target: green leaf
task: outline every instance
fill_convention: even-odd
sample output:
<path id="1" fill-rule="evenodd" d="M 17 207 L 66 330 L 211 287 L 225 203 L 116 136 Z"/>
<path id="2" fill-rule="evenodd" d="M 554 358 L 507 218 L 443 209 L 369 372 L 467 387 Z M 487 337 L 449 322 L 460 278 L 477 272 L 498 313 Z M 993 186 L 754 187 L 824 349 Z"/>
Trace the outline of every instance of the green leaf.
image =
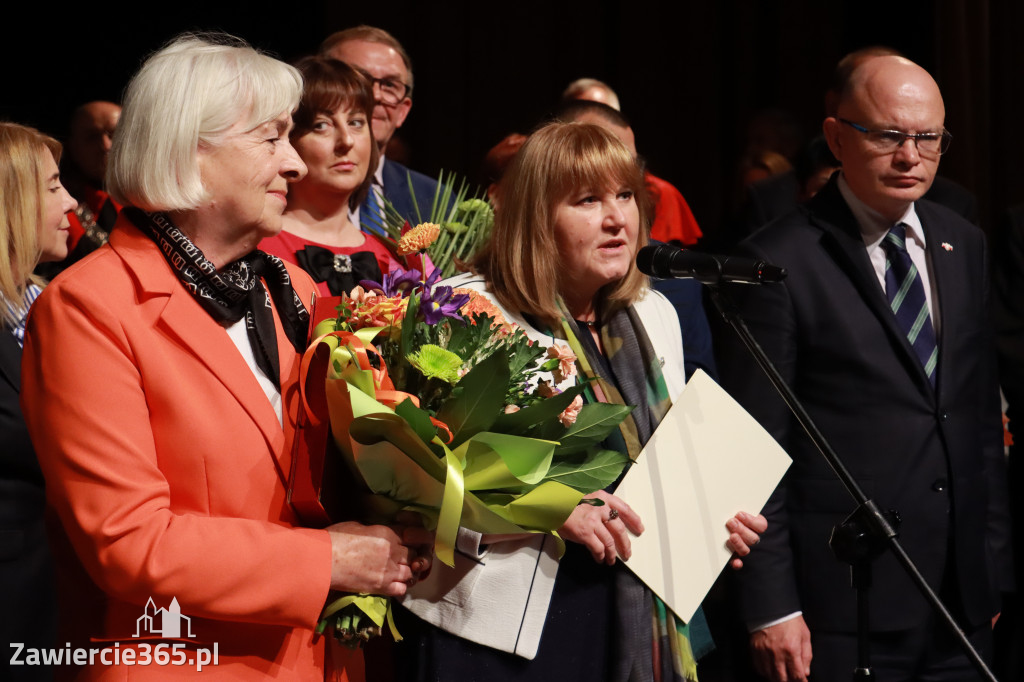
<path id="1" fill-rule="evenodd" d="M 437 413 L 437 418 L 447 424 L 453 434 L 453 440 L 449 447 L 454 448 L 477 433 L 489 430 L 502 410 L 509 379 L 507 360 L 501 353 L 495 353 L 473 367 L 457 384 L 462 390 L 444 403 Z"/>
<path id="2" fill-rule="evenodd" d="M 563 461 L 553 464 L 545 480 L 556 481 L 586 494 L 601 490 L 615 482 L 622 473 L 629 462 L 628 455 L 612 450 L 599 450 L 592 456 L 586 459 L 583 463 Z"/>
<path id="3" fill-rule="evenodd" d="M 560 440 L 561 444 L 557 450 L 558 455 L 566 455 L 581 452 L 596 443 L 603 441 L 633 410 L 633 406 L 602 403 L 585 404 L 581 409 L 574 424 L 570 426 Z"/>
<path id="4" fill-rule="evenodd" d="M 409 194 L 412 201 L 415 217 L 416 215 L 416 222 L 413 227 L 417 224 L 424 222 L 418 205 L 411 175 L 411 172 L 407 171 L 407 181 L 409 190 Z M 435 195 L 434 199 L 435 205 L 437 198 L 437 189 L 435 189 Z"/>
<path id="5" fill-rule="evenodd" d="M 426 444 L 430 444 L 436 434 L 436 428 L 430 420 L 430 416 L 426 411 L 422 410 L 415 406 L 412 400 L 406 399 L 395 408 L 395 413 L 404 419 L 412 428 L 418 437 Z"/>
<path id="6" fill-rule="evenodd" d="M 554 419 L 566 409 L 576 396 L 582 394 L 586 386 L 581 384 L 567 389 L 562 393 L 510 414 L 502 414 L 498 417 L 492 430 L 505 433 L 520 433 L 550 419 Z"/>
<path id="7" fill-rule="evenodd" d="M 500 489 L 511 490 L 538 484 L 547 476 L 557 443 L 527 438 L 515 435 L 486 432 L 480 432 L 455 451 L 464 462 L 464 482 L 467 490 L 475 491 Z"/>
<path id="8" fill-rule="evenodd" d="M 524 435 L 531 438 L 560 442 L 561 438 L 566 433 L 566 427 L 555 417 L 551 417 L 527 430 Z"/>
<path id="9" fill-rule="evenodd" d="M 451 334 L 447 344 L 448 350 L 456 353 L 465 359 L 472 358 L 477 352 L 491 337 L 490 325 L 493 318 L 478 313 L 474 317 L 474 323 L 460 324 L 451 325 Z"/>
<path id="10" fill-rule="evenodd" d="M 419 308 L 419 295 L 410 296 L 401 330 L 399 350 L 399 357 L 404 358 L 414 350 L 412 342 L 414 331 L 420 325 L 412 323 L 415 319 Z"/>
<path id="11" fill-rule="evenodd" d="M 527 381 L 533 374 L 533 368 L 540 357 L 546 353 L 546 349 L 537 344 L 530 345 L 528 337 L 524 334 L 515 333 L 508 342 L 509 354 L 512 359 L 510 363 L 510 372 L 512 381 L 518 383 Z"/>

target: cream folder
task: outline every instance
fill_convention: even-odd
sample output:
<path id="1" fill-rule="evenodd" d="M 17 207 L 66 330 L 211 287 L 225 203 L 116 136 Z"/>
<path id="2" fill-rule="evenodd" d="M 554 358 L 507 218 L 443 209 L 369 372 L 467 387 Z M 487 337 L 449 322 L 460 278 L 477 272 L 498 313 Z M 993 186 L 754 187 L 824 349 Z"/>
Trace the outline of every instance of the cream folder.
<path id="1" fill-rule="evenodd" d="M 725 542 L 730 534 L 724 524 L 739 511 L 759 513 L 792 461 L 772 437 L 720 387 L 702 371 L 697 370 L 615 492 L 641 516 L 645 529 L 642 535 L 632 538 L 632 556 L 625 564 L 684 621 L 689 621 L 731 556 Z"/>

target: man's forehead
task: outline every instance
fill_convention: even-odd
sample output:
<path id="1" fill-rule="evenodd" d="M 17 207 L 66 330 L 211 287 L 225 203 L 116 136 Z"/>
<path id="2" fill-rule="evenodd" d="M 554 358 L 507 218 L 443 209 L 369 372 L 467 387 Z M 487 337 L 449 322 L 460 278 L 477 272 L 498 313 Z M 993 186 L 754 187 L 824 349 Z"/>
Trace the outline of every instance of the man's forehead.
<path id="1" fill-rule="evenodd" d="M 402 76 L 408 71 L 400 54 L 390 45 L 373 41 L 358 39 L 354 39 L 340 43 L 331 49 L 330 54 L 334 57 L 368 71 L 379 70 L 382 65 L 389 73 L 383 74 L 372 74 L 378 77 L 383 75 L 392 76 Z"/>
<path id="2" fill-rule="evenodd" d="M 840 107 L 839 116 L 850 119 L 861 125 L 874 129 L 903 130 L 910 132 L 924 132 L 943 129 L 945 113 L 941 100 L 893 97 L 893 98 L 860 102 L 860 106 Z"/>
<path id="3" fill-rule="evenodd" d="M 937 84 L 927 71 L 907 59 L 892 57 L 879 57 L 868 61 L 859 67 L 852 78 L 852 83 L 845 101 L 861 108 L 888 109 L 898 109 L 908 107 L 928 108 L 941 110 L 943 106 L 942 98 Z"/>
<path id="4" fill-rule="evenodd" d="M 109 106 L 91 106 L 83 108 L 81 112 L 73 119 L 73 126 L 77 128 L 104 128 L 112 125 L 116 125 L 121 113 L 121 108 L 115 105 Z"/>

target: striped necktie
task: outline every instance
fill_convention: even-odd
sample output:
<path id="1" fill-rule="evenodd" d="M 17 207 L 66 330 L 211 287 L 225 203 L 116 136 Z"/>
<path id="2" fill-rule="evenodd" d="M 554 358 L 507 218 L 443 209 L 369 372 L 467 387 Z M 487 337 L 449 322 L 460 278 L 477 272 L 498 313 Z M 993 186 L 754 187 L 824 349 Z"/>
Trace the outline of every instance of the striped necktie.
<path id="1" fill-rule="evenodd" d="M 379 200 L 383 193 L 383 188 L 375 182 L 370 187 L 366 197 L 360 207 L 360 219 L 362 231 L 379 236 L 387 236 L 387 232 L 384 228 L 384 213 L 382 209 L 382 205 Z"/>
<path id="2" fill-rule="evenodd" d="M 938 349 L 921 278 L 905 246 L 906 234 L 906 224 L 900 223 L 890 229 L 881 243 L 887 254 L 885 277 L 886 292 L 891 308 L 923 366 L 933 387 L 935 382 Z"/>

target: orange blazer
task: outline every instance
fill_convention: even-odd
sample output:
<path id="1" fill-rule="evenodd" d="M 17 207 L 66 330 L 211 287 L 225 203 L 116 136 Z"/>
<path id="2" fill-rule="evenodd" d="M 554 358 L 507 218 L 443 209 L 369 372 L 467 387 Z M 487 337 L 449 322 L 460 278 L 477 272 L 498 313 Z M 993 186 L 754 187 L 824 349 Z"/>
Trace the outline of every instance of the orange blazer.
<path id="1" fill-rule="evenodd" d="M 296 413 L 298 355 L 277 323 L 285 419 L 284 429 L 250 369 L 222 326 L 204 312 L 175 276 L 154 243 L 122 215 L 107 245 L 66 271 L 47 287 L 33 308 L 23 359 L 22 406 L 46 478 L 48 495 L 81 562 L 102 593 L 103 625 L 88 635 L 98 642 L 139 647 L 141 640 L 133 636 L 147 600 L 164 609 L 176 598 L 183 614 L 190 618 L 192 639 L 182 627 L 181 639 L 191 649 L 217 646 L 220 664 L 203 669 L 202 679 L 245 679 L 318 680 L 324 677 L 324 638 L 315 639 L 313 629 L 329 592 L 331 542 L 325 530 L 301 528 L 286 499 L 292 429 Z M 81 679 L 151 679 L 183 676 L 190 666 L 109 666 L 97 664 L 80 671 Z M 297 268 L 290 268 L 297 292 L 304 301 L 310 301 L 314 284 Z M 354 658 L 351 672 L 361 678 L 361 659 Z"/>

